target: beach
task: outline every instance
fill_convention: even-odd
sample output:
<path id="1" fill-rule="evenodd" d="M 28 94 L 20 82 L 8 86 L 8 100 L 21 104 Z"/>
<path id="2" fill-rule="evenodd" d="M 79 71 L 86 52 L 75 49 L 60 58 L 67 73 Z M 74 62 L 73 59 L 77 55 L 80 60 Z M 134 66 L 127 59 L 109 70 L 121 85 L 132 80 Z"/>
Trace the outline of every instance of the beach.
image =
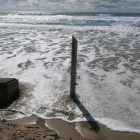
<path id="1" fill-rule="evenodd" d="M 0 140 L 3 134 L 5 137 L 7 136 L 4 131 L 3 129 L 4 129 L 8 128 L 7 132 L 11 133 L 10 127 L 17 126 L 13 128 L 18 132 L 14 135 L 18 137 L 18 139 L 25 139 L 29 137 L 32 139 L 34 138 L 36 140 L 43 138 L 46 139 L 49 139 L 49 136 L 47 134 L 49 131 L 50 136 L 50 140 L 53 139 L 64 139 L 85 140 L 130 140 L 138 140 L 140 139 L 140 135 L 136 133 L 124 132 L 116 132 L 109 129 L 105 126 L 98 123 L 97 124 L 94 122 L 85 122 L 69 123 L 65 121 L 56 119 L 45 120 L 37 117 L 38 116 L 32 116 L 30 117 L 16 120 L 6 121 L 5 122 L 5 127 L 4 125 L 2 126 L 1 124 L 4 124 L 4 120 L 3 122 L 1 121 L 0 123 L 1 127 L 0 133 L 1 135 Z M 9 138 L 12 138 L 13 134 L 12 132 L 10 137 L 9 135 Z M 19 136 L 20 131 L 19 133 L 20 130 L 22 134 L 20 134 Z M 46 134 L 43 134 L 45 133 L 46 131 Z M 46 135 L 46 138 L 44 136 Z M 34 130 L 29 130 L 32 129 Z M 34 133 L 31 132 L 33 131 Z M 28 127 L 28 131 L 27 129 Z"/>
<path id="2" fill-rule="evenodd" d="M 0 12 L 0 28 L 1 32 L 0 37 L 0 78 L 14 78 L 18 79 L 20 88 L 20 98 L 15 101 L 9 106 L 7 106 L 6 110 L 14 110 L 14 112 L 0 111 L 1 118 L 8 121 L 20 119 L 34 115 L 45 120 L 45 122 L 56 130 L 51 120 L 55 121 L 55 124 L 60 123 L 59 119 L 63 125 L 69 129 L 74 126 L 73 132 L 76 137 L 82 137 L 83 134 L 87 138 L 87 133 L 91 133 L 88 122 L 96 122 L 101 129 L 98 133 L 93 133 L 95 137 L 103 137 L 109 139 L 108 136 L 116 138 L 123 137 L 131 138 L 133 136 L 139 139 L 140 129 L 140 105 L 139 101 L 140 97 L 140 90 L 139 86 L 140 80 L 140 46 L 140 13 L 98 13 L 78 12 L 72 13 L 56 12 L 52 13 L 44 12 L 28 12 L 18 11 L 16 12 Z M 70 93 L 71 59 L 71 50 L 72 34 L 78 41 L 77 69 L 76 86 L 76 100 L 73 100 L 69 97 Z"/>

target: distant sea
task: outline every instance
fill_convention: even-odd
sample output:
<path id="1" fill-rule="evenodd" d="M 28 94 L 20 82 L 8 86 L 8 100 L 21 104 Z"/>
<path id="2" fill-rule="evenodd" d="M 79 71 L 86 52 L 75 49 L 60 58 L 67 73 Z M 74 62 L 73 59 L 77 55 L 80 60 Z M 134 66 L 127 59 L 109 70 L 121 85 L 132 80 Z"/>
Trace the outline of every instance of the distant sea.
<path id="1" fill-rule="evenodd" d="M 65 120 L 69 122 L 74 122 L 91 120 L 95 120 L 105 125 L 112 130 L 121 131 L 127 131 L 140 133 L 140 13 L 65 13 L 31 12 L 0 12 L 0 78 L 15 78 L 19 79 L 21 91 L 21 96 L 19 100 L 11 105 L 8 109 L 18 110 L 26 114 L 25 115 L 18 113 L 6 116 L 6 112 L 0 112 L 0 115 L 8 119 L 13 119 L 22 118 L 33 114 L 46 119 L 56 118 Z M 76 93 L 81 103 L 91 115 L 91 116 L 82 113 L 73 101 L 69 99 L 70 85 L 71 44 L 72 34 L 76 37 L 78 41 L 77 79 Z"/>

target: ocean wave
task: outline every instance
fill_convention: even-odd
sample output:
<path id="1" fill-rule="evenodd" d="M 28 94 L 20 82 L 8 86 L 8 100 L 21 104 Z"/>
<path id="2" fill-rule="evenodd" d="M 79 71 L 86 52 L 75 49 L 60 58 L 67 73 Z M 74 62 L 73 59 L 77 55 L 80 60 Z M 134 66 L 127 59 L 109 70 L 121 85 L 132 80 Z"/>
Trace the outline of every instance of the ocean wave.
<path id="1" fill-rule="evenodd" d="M 140 133 L 140 124 L 139 120 L 140 116 L 139 112 L 140 108 L 139 104 L 140 92 L 139 84 L 140 82 L 140 53 L 139 55 L 140 50 L 139 46 L 140 42 L 140 28 L 132 26 L 129 23 L 125 24 L 121 23 L 108 26 L 101 25 L 95 26 L 66 26 L 62 24 L 58 25 L 29 24 L 21 19 L 21 24 L 4 22 L 0 24 L 0 28 L 1 32 L 0 37 L 0 77 L 14 77 L 20 80 L 21 97 L 8 108 L 10 109 L 19 110 L 25 114 L 12 114 L 8 116 L 5 112 L 0 112 L 0 115 L 8 119 L 22 118 L 25 116 L 30 116 L 34 114 L 43 118 L 59 118 L 71 122 L 91 120 L 94 120 L 106 125 L 108 127 L 113 130 L 122 131 L 128 131 Z M 78 42 L 77 76 L 77 81 L 78 85 L 76 88 L 76 93 L 80 102 L 78 107 L 69 97 L 70 87 L 70 76 L 71 54 L 71 35 L 73 35 L 77 38 Z M 21 15 L 15 15 L 11 16 L 7 15 L 8 18 L 14 19 L 21 18 Z M 57 19 L 64 18 L 69 19 L 66 15 L 59 15 L 54 18 Z M 31 16 L 27 16 L 34 19 L 37 17 L 37 21 L 39 20 L 38 16 Z M 83 114 L 86 108 L 88 113 Z M 84 111 L 80 107 L 83 106 Z M 77 16 L 80 20 L 80 16 Z"/>
<path id="2" fill-rule="evenodd" d="M 125 27 L 128 23 L 130 27 L 131 26 L 138 27 L 140 26 L 140 17 L 126 17 L 120 17 L 112 16 L 108 14 L 97 14 L 96 16 L 91 14 L 85 15 L 78 13 L 77 15 L 71 14 L 73 13 L 65 14 L 61 14 L 63 13 L 57 14 L 51 14 L 44 12 L 45 13 L 35 12 L 14 12 L 1 12 L 0 15 L 0 22 L 2 23 L 6 23 L 27 24 L 38 24 L 43 25 L 41 24 L 48 25 L 61 25 L 68 26 L 66 25 L 73 26 L 105 26 L 120 25 L 124 24 Z"/>

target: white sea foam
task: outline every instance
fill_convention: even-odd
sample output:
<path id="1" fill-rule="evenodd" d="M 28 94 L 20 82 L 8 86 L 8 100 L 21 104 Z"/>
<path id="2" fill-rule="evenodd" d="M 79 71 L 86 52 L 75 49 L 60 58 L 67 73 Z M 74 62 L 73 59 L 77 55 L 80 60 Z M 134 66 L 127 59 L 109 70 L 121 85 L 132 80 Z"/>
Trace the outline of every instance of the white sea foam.
<path id="1" fill-rule="evenodd" d="M 60 118 L 70 122 L 90 120 L 95 120 L 114 130 L 136 132 L 140 133 L 140 108 L 139 104 L 140 94 L 140 90 L 139 86 L 140 80 L 140 68 L 139 53 L 140 35 L 139 37 L 140 28 L 129 25 L 130 26 L 125 26 L 122 24 L 106 26 L 83 26 L 43 25 L 22 24 L 24 23 L 19 24 L 12 22 L 14 23 L 0 23 L 0 28 L 1 32 L 0 39 L 0 77 L 14 77 L 19 79 L 22 94 L 17 104 L 15 101 L 9 108 L 13 108 L 21 111 L 25 113 L 25 116 L 29 116 L 35 114 L 43 118 Z M 69 97 L 70 85 L 71 46 L 71 35 L 74 35 L 78 40 L 77 82 L 78 84 L 76 91 L 78 98 L 81 103 L 77 106 Z M 8 119 L 22 118 L 24 115 L 18 114 L 7 116 L 4 112 L 0 112 L 4 117 Z M 26 20 L 30 20 L 27 17 L 34 18 L 34 20 L 40 20 L 41 17 L 30 16 L 26 16 Z M 21 18 L 20 14 L 15 17 L 9 17 L 12 15 L 8 15 L 8 18 Z M 57 19 L 62 18 L 59 16 L 53 16 Z M 65 18 L 69 18 L 66 15 Z"/>

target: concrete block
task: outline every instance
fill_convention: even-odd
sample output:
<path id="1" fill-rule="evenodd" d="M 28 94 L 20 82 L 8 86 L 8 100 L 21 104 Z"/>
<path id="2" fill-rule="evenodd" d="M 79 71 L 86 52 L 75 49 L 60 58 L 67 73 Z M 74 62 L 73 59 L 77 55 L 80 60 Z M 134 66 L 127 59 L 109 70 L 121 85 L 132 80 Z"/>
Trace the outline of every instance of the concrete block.
<path id="1" fill-rule="evenodd" d="M 0 104 L 4 104 L 8 103 L 8 102 L 13 100 L 18 94 L 19 97 L 19 84 L 17 79 L 13 78 L 0 78 Z"/>

